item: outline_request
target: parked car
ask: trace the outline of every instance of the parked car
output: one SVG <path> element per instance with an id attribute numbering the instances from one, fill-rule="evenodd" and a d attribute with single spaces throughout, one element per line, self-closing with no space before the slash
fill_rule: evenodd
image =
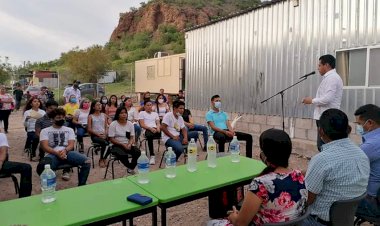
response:
<path id="1" fill-rule="evenodd" d="M 99 84 L 95 83 L 81 83 L 83 84 L 79 84 L 79 89 L 81 92 L 81 96 L 83 97 L 86 95 L 90 95 L 94 97 L 94 98 L 99 97 L 105 95 L 105 91 L 104 87 Z"/>
<path id="2" fill-rule="evenodd" d="M 38 96 L 41 90 L 41 87 L 35 86 L 29 86 L 25 89 L 24 93 L 25 97 L 28 91 L 30 92 L 28 93 L 32 96 Z"/>

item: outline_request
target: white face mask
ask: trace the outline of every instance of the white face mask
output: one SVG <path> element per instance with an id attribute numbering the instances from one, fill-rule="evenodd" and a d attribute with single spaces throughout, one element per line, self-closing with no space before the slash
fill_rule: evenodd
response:
<path id="1" fill-rule="evenodd" d="M 158 103 L 160 103 L 160 104 L 164 103 L 164 100 L 162 99 L 158 99 Z"/>
<path id="2" fill-rule="evenodd" d="M 102 99 L 102 103 L 105 104 L 108 102 L 105 98 L 103 101 Z"/>
<path id="3" fill-rule="evenodd" d="M 356 127 L 356 133 L 359 135 L 363 135 L 368 131 L 365 131 L 363 126 L 365 126 L 368 121 L 367 119 L 366 122 L 362 125 L 357 124 Z"/>
<path id="4" fill-rule="evenodd" d="M 222 102 L 219 101 L 215 102 L 215 108 L 216 108 L 220 109 L 221 107 L 221 103 Z"/>

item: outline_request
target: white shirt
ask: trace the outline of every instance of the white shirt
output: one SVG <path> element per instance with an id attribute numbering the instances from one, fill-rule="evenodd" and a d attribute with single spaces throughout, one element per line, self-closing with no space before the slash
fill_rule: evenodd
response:
<path id="1" fill-rule="evenodd" d="M 126 144 L 130 141 L 129 140 L 126 135 L 127 131 L 128 132 L 130 136 L 135 136 L 135 133 L 133 124 L 129 121 L 128 120 L 126 125 L 122 125 L 117 122 L 119 121 L 113 121 L 110 125 L 109 127 L 108 136 L 111 137 L 115 138 L 118 142 L 125 144 Z"/>
<path id="2" fill-rule="evenodd" d="M 32 109 L 31 109 L 24 112 L 24 125 L 26 128 L 28 133 L 29 132 L 35 132 L 35 126 L 37 119 L 41 118 L 42 117 L 46 114 L 44 110 L 40 109 L 37 110 L 39 111 L 36 111 Z M 29 116 L 30 117 L 27 121 L 26 118 Z"/>
<path id="3" fill-rule="evenodd" d="M 317 91 L 316 96 L 311 103 L 315 105 L 314 114 L 314 119 L 319 121 L 320 116 L 325 110 L 333 108 L 338 109 L 340 108 L 342 98 L 343 90 L 343 82 L 340 76 L 337 74 L 335 69 L 328 71 L 324 76 L 323 74 L 323 79 L 320 84 Z"/>
<path id="4" fill-rule="evenodd" d="M 81 98 L 81 93 L 79 89 L 78 87 L 78 89 L 74 89 L 73 85 L 72 87 L 69 87 L 64 90 L 64 94 L 63 95 L 65 98 L 66 102 L 69 102 L 69 99 L 71 95 L 75 95 L 77 99 L 77 103 L 79 103 Z"/>
<path id="5" fill-rule="evenodd" d="M 168 112 L 163 118 L 162 123 L 167 125 L 167 128 L 170 133 L 175 136 L 179 136 L 180 134 L 181 128 L 182 130 L 185 126 L 182 116 L 178 116 L 176 119 L 173 113 L 174 112 Z M 162 133 L 162 139 L 165 144 L 167 140 L 172 139 L 163 132 Z"/>
<path id="6" fill-rule="evenodd" d="M 41 130 L 40 137 L 40 141 L 48 140 L 48 143 L 49 147 L 53 148 L 55 151 L 62 150 L 68 146 L 68 141 L 71 140 L 75 141 L 75 135 L 74 130 L 68 127 L 64 126 L 58 129 L 51 126 Z"/>
<path id="7" fill-rule="evenodd" d="M 145 111 L 143 111 L 139 113 L 138 118 L 140 120 L 144 120 L 144 124 L 148 127 L 153 128 L 157 128 L 156 121 L 160 119 L 159 118 L 158 114 L 155 112 L 148 113 Z"/>
<path id="8" fill-rule="evenodd" d="M 9 148 L 9 146 L 7 138 L 5 134 L 4 133 L 0 133 L 0 147 L 4 147 L 4 146 Z"/>
<path id="9" fill-rule="evenodd" d="M 130 122 L 134 123 L 134 120 L 138 120 L 138 116 L 139 117 L 137 109 L 135 107 L 131 107 L 128 111 L 128 121 L 132 121 Z"/>

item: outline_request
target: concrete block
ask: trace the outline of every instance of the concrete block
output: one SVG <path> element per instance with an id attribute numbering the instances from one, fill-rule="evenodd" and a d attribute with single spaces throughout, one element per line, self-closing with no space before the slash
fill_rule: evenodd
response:
<path id="1" fill-rule="evenodd" d="M 267 119 L 267 123 L 268 125 L 277 126 L 282 126 L 282 117 L 276 116 L 268 116 Z"/>
<path id="2" fill-rule="evenodd" d="M 274 126 L 265 125 L 261 125 L 261 133 L 269 129 L 274 128 Z"/>
<path id="3" fill-rule="evenodd" d="M 249 132 L 252 133 L 256 134 L 260 134 L 261 130 L 261 125 L 259 124 L 251 123 L 247 124 L 249 125 Z"/>
<path id="4" fill-rule="evenodd" d="M 249 127 L 248 123 L 238 121 L 236 124 L 235 130 L 238 131 L 244 132 L 247 133 L 249 132 Z"/>
<path id="5" fill-rule="evenodd" d="M 294 135 L 295 138 L 303 139 L 307 140 L 307 136 L 306 131 L 305 129 L 295 128 Z"/>
<path id="6" fill-rule="evenodd" d="M 254 115 L 254 117 L 253 122 L 257 124 L 264 125 L 268 124 L 267 123 L 267 116 L 263 115 Z"/>
<path id="7" fill-rule="evenodd" d="M 312 123 L 313 123 L 311 119 L 308 119 L 296 118 L 295 125 L 296 128 L 305 129 L 312 129 Z"/>
<path id="8" fill-rule="evenodd" d="M 318 148 L 317 150 L 316 142 L 312 141 L 305 140 L 301 139 L 292 139 L 293 148 L 293 152 L 300 155 L 305 157 L 310 158 L 319 153 Z"/>
<path id="9" fill-rule="evenodd" d="M 308 130 L 307 131 L 307 139 L 311 141 L 316 141 L 317 139 L 317 134 L 318 134 L 316 129 L 310 129 Z"/>

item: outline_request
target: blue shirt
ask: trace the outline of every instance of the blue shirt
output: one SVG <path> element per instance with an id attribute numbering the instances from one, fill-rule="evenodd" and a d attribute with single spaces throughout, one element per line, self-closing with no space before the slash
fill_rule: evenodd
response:
<path id="1" fill-rule="evenodd" d="M 362 138 L 363 142 L 363 144 L 359 147 L 362 149 L 369 159 L 370 163 L 370 173 L 368 185 L 367 190 L 368 195 L 376 197 L 378 191 L 380 187 L 380 128 L 379 128 L 372 131 L 365 133 Z"/>
<path id="2" fill-rule="evenodd" d="M 334 201 L 351 199 L 359 196 L 366 192 L 366 188 L 368 183 L 368 179 L 370 170 L 368 158 L 358 146 L 348 138 L 333 141 L 323 145 L 322 147 L 322 151 L 313 157 L 312 158 L 309 164 L 305 180 L 307 190 L 315 194 L 316 194 L 316 199 L 310 206 L 311 210 L 311 214 L 316 215 L 320 218 L 326 221 L 329 221 L 329 210 Z"/>
<path id="3" fill-rule="evenodd" d="M 227 124 L 228 118 L 229 120 L 227 113 L 226 113 L 223 111 L 216 112 L 212 109 L 206 113 L 206 122 L 213 122 L 217 128 L 224 130 L 228 129 Z M 214 132 L 210 127 L 210 134 L 213 134 Z"/>

